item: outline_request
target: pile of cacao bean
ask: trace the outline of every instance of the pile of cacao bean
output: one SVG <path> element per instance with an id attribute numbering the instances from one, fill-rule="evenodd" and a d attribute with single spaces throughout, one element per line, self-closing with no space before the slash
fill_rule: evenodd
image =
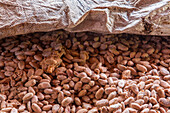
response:
<path id="1" fill-rule="evenodd" d="M 170 113 L 170 37 L 144 36 L 128 34 L 105 35 L 87 32 L 79 33 L 71 33 L 62 30 L 45 33 L 36 33 L 4 38 L 0 40 L 0 112 L 3 113 Z"/>

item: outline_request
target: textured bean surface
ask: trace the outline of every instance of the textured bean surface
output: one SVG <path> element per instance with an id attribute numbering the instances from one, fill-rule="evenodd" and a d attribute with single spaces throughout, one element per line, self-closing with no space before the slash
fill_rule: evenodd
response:
<path id="1" fill-rule="evenodd" d="M 170 37 L 144 36 L 122 34 L 114 35 L 104 35 L 92 33 L 70 33 L 63 31 L 54 31 L 47 33 L 36 33 L 11 37 L 0 40 L 0 112 L 5 113 L 74 113 L 169 113 L 170 103 Z"/>

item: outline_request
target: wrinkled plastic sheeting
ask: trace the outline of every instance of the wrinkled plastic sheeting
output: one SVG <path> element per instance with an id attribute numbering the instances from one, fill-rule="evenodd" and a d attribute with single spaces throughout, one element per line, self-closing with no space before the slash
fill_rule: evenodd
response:
<path id="1" fill-rule="evenodd" d="M 94 32 L 105 33 L 109 34 L 126 33 L 147 35 L 151 35 L 170 36 L 170 0 L 0 0 L 0 38 L 17 35 L 20 34 L 24 34 L 36 32 L 43 32 L 55 30 L 60 29 L 64 29 L 68 31 L 75 32 L 89 31 Z"/>

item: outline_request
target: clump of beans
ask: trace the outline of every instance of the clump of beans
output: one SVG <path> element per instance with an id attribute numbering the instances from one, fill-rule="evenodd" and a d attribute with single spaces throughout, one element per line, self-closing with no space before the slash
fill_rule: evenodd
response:
<path id="1" fill-rule="evenodd" d="M 115 35 L 106 35 L 91 33 L 70 33 L 63 31 L 54 31 L 47 33 L 36 33 L 11 37 L 0 40 L 0 112 L 4 113 L 80 113 L 170 113 L 170 37 L 144 36 L 123 34 Z"/>

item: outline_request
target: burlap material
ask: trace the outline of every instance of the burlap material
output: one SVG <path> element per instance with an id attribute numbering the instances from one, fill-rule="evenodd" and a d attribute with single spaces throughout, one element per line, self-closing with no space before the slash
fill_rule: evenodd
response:
<path id="1" fill-rule="evenodd" d="M 170 0 L 0 0 L 0 38 L 22 34 L 37 32 L 43 32 L 55 30 L 60 29 L 64 29 L 68 31 L 75 32 L 89 31 L 96 32 L 112 34 L 123 33 L 129 33 L 147 35 L 151 35 L 170 36 Z"/>

